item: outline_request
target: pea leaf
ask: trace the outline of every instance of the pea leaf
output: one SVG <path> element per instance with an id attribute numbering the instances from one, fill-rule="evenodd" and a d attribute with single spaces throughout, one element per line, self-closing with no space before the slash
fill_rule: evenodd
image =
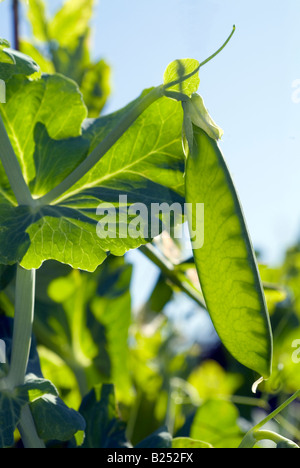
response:
<path id="1" fill-rule="evenodd" d="M 86 436 L 82 448 L 131 448 L 131 444 L 127 440 L 125 434 L 125 424 L 119 419 L 116 404 L 114 392 L 114 387 L 111 385 L 104 385 L 102 386 L 97 386 L 85 397 L 79 410 L 86 422 Z"/>
<path id="2" fill-rule="evenodd" d="M 240 203 L 229 172 L 217 143 L 208 136 L 204 131 L 194 127 L 194 149 L 187 162 L 186 181 L 186 198 L 193 208 L 193 213 L 189 214 L 190 231 L 193 232 L 201 220 L 197 219 L 196 203 L 204 203 L 205 211 L 204 225 L 205 229 L 205 235 L 204 244 L 201 249 L 194 241 L 194 257 L 207 307 L 219 336 L 226 347 L 238 361 L 266 378 L 270 377 L 272 357 L 272 335 L 266 303 L 254 253 L 246 226 Z"/>
<path id="3" fill-rule="evenodd" d="M 20 421 L 22 409 L 25 407 L 28 402 L 28 397 L 26 392 L 21 388 L 16 388 L 13 392 L 5 391 L 0 391 L 0 448 L 6 448 L 11 447 L 14 443 L 14 432 L 16 428 Z"/>
<path id="4" fill-rule="evenodd" d="M 138 247 L 149 240 L 148 233 L 139 233 L 138 238 L 128 237 L 124 240 L 121 235 L 122 229 L 127 229 L 132 219 L 129 217 L 124 225 L 117 212 L 116 238 L 99 239 L 96 231 L 98 222 L 102 219 L 96 213 L 100 203 L 105 206 L 118 205 L 120 195 L 128 196 L 128 207 L 140 201 L 150 208 L 151 203 L 184 203 L 184 167 L 181 141 L 182 111 L 179 103 L 163 98 L 148 109 L 92 169 L 60 199 L 50 206 L 44 206 L 34 212 L 25 206 L 14 207 L 16 203 L 3 170 L 0 174 L 0 237 L 0 262 L 7 265 L 19 262 L 26 268 L 39 268 L 44 261 L 51 259 L 85 270 L 94 271 L 106 258 L 109 252 L 115 255 L 122 255 L 130 249 Z M 21 165 L 26 180 L 34 196 L 41 196 L 62 181 L 103 139 L 132 105 L 137 103 L 142 97 L 122 110 L 112 115 L 82 122 L 86 114 L 81 95 L 73 82 L 60 76 L 44 76 L 36 83 L 13 78 L 8 87 L 8 103 L 0 109 L 8 133 Z M 25 119 L 22 109 L 27 109 Z"/>
<path id="5" fill-rule="evenodd" d="M 177 91 L 190 96 L 197 91 L 200 84 L 200 80 L 199 73 L 195 73 L 190 78 L 183 79 L 193 73 L 199 66 L 200 64 L 197 60 L 193 59 L 184 59 L 182 60 L 176 60 L 171 63 L 167 68 L 164 74 L 164 79 L 163 81 L 166 86 L 178 80 L 182 80 L 183 81 L 170 87 L 168 87 L 168 91 Z"/>
<path id="6" fill-rule="evenodd" d="M 14 432 L 20 422 L 22 410 L 31 401 L 38 401 L 41 397 L 42 399 L 46 393 L 57 398 L 57 391 L 51 382 L 33 375 L 28 375 L 25 384 L 16 388 L 13 390 L 0 390 L 0 448 L 4 448 L 11 447 L 14 443 Z M 46 423 L 44 420 L 42 424 Z"/>
<path id="7" fill-rule="evenodd" d="M 41 144 L 40 140 L 43 136 L 42 127 L 40 133 L 36 128 L 38 124 L 46 126 L 49 137 L 54 140 L 66 140 L 80 135 L 82 122 L 87 113 L 84 103 L 76 85 L 73 81 L 59 75 L 45 75 L 39 80 L 33 82 L 23 78 L 13 78 L 7 86 L 7 103 L 1 106 L 0 111 L 9 137 L 22 169 L 25 180 L 29 184 L 36 176 L 36 172 L 40 170 L 40 158 L 43 162 L 43 152 L 36 163 L 35 152 L 39 149 Z M 54 158 L 48 148 L 48 157 L 53 164 Z M 66 164 L 61 154 L 59 158 L 64 168 Z M 70 165 L 74 167 L 78 162 L 76 158 Z M 46 176 L 48 169 L 47 165 L 42 176 Z M 62 178 L 66 169 L 62 168 Z M 81 154 L 81 159 L 85 155 L 84 150 Z M 51 175 L 56 172 L 57 168 L 53 169 Z M 47 144 L 51 144 L 48 139 Z"/>
<path id="8" fill-rule="evenodd" d="M 7 45 L 2 39 L 2 44 L 0 44 L 0 79 L 6 82 L 14 75 L 24 75 L 29 76 L 39 71 L 39 67 L 35 61 L 30 57 L 20 52 L 7 47 L 8 43 Z"/>
<path id="9" fill-rule="evenodd" d="M 38 377 L 33 374 L 27 374 L 26 376 L 24 385 L 22 387 L 28 394 L 28 398 L 31 403 L 43 396 L 47 394 L 57 397 L 58 395 L 57 389 L 55 387 L 50 381 L 43 378 Z"/>
<path id="10" fill-rule="evenodd" d="M 30 404 L 30 407 L 37 430 L 37 432 L 40 438 L 45 441 L 55 440 L 64 441 L 69 441 L 77 432 L 85 430 L 85 422 L 81 415 L 74 410 L 67 407 L 63 401 L 57 396 L 46 394 L 36 400 Z"/>

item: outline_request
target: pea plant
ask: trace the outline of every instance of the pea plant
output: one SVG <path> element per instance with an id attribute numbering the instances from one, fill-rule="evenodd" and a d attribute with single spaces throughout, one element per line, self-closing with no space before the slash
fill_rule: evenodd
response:
<path id="1" fill-rule="evenodd" d="M 161 274 L 208 312 L 223 345 L 236 362 L 255 374 L 253 390 L 271 377 L 273 353 L 272 331 L 261 277 L 237 192 L 218 142 L 223 133 L 210 116 L 198 91 L 201 68 L 221 53 L 234 34 L 235 28 L 219 51 L 201 63 L 193 59 L 176 60 L 167 67 L 161 85 L 146 90 L 135 100 L 114 114 L 96 117 L 105 102 L 88 98 L 88 81 L 81 72 L 81 91 L 75 81 L 61 73 L 58 50 L 52 48 L 54 66 L 47 63 L 48 73 L 40 73 L 46 69 L 38 50 L 24 43 L 27 54 L 12 49 L 6 40 L 0 39 L 0 77 L 6 88 L 6 102 L 0 105 L 0 235 L 1 295 L 0 337 L 6 348 L 6 362 L 0 365 L 0 448 L 13 447 L 20 438 L 25 448 L 125 447 L 208 448 L 216 446 L 208 435 L 190 432 L 189 437 L 174 436 L 171 405 L 169 405 L 166 426 L 138 443 L 132 441 L 132 418 L 127 418 L 127 429 L 116 407 L 116 398 L 122 393 L 123 408 L 132 398 L 132 387 L 128 380 L 125 359 L 128 343 L 122 333 L 130 320 L 126 311 L 128 296 L 128 269 L 122 258 L 128 250 L 139 249 L 160 268 Z M 194 262 L 202 289 L 194 287 L 183 272 L 170 265 L 153 244 L 152 225 L 157 220 L 150 216 L 147 233 L 140 229 L 138 235 L 130 236 L 137 204 L 150 208 L 153 203 L 189 207 L 185 218 L 173 220 L 175 224 L 188 220 Z M 295 443 L 279 434 L 261 429 L 300 396 L 299 391 L 248 432 L 235 428 L 233 447 L 252 448 L 261 440 L 271 440 L 281 447 L 298 448 Z M 79 411 L 75 411 L 72 399 L 58 393 L 57 386 L 42 374 L 46 362 L 51 362 L 51 355 L 68 366 L 65 376 L 72 370 L 82 399 Z M 97 344 L 104 332 L 95 318 L 100 317 L 107 326 L 118 323 L 118 334 L 112 326 L 104 352 L 97 354 Z M 51 27 L 35 28 L 45 41 L 53 39 L 56 30 L 53 22 Z M 107 221 L 108 211 L 115 207 L 114 224 Z M 124 217 L 124 206 L 119 205 L 120 195 L 124 203 L 131 216 Z M 110 354 L 110 378 L 103 378 L 109 365 L 106 353 Z M 66 2 L 74 13 L 80 2 Z M 165 229 L 163 216 L 159 218 L 159 234 Z M 204 207 L 204 219 L 199 223 L 199 206 Z M 140 363 L 136 383 L 145 369 Z M 99 79 L 99 67 L 89 64 L 95 71 Z M 84 101 L 85 93 L 89 102 L 89 113 Z M 105 235 L 101 229 L 101 219 L 106 226 Z M 217 418 L 223 413 L 214 408 Z M 233 409 L 227 404 L 227 415 Z M 42 4 L 33 3 L 42 11 Z M 55 22 L 62 21 L 62 12 Z M 42 360 L 38 351 L 40 343 Z"/>

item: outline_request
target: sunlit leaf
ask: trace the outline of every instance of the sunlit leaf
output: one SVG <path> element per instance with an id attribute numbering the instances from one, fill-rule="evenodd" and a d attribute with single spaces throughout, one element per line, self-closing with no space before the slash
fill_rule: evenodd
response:
<path id="1" fill-rule="evenodd" d="M 177 91 L 185 94 L 188 96 L 190 96 L 197 91 L 200 83 L 199 71 L 192 76 L 187 79 L 184 79 L 194 72 L 200 65 L 198 61 L 194 59 L 184 59 L 182 60 L 176 60 L 169 65 L 166 70 L 164 74 L 164 85 L 168 85 L 176 81 L 181 80 L 181 82 L 170 87 L 168 87 L 168 91 Z"/>
<path id="2" fill-rule="evenodd" d="M 26 206 L 14 207 L 12 194 L 5 176 L 2 172 L 2 196 L 6 198 L 0 209 L 0 225 L 4 226 L 0 233 L 0 262 L 7 264 L 21 262 L 26 269 L 39 268 L 45 260 L 53 259 L 92 272 L 106 259 L 108 252 L 118 256 L 147 242 L 150 228 L 146 234 L 142 231 L 137 237 L 129 236 L 124 240 L 122 230 L 127 227 L 117 221 L 116 234 L 100 240 L 97 234 L 97 225 L 101 218 L 97 214 L 98 204 L 118 204 L 120 195 L 128 196 L 128 206 L 143 202 L 148 209 L 154 203 L 184 204 L 183 154 L 180 140 L 182 120 L 182 111 L 179 103 L 166 99 L 161 99 L 147 110 L 106 154 L 93 169 L 76 184 L 56 204 L 42 207 L 33 212 Z M 35 196 L 41 196 L 52 189 L 68 175 L 101 141 L 133 104 L 110 116 L 87 121 L 80 127 L 86 113 L 82 98 L 73 82 L 58 75 L 46 76 L 35 82 L 15 80 L 9 84 L 7 104 L 0 109 L 5 124 L 23 171 L 24 176 Z M 21 108 L 27 110 L 25 118 Z M 158 228 L 163 229 L 159 221 Z"/>

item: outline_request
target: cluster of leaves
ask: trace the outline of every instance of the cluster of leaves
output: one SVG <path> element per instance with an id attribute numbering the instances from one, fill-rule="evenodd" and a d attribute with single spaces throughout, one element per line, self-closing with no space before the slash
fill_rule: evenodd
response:
<path id="1" fill-rule="evenodd" d="M 32 206 L 18 204 L 4 169 L 0 168 L 0 187 L 1 339 L 5 339 L 9 359 L 11 351 L 15 263 L 32 270 L 38 268 L 34 336 L 25 383 L 11 391 L 0 381 L 0 446 L 13 446 L 17 425 L 22 435 L 21 414 L 29 405 L 38 435 L 50 447 L 117 448 L 183 448 L 238 447 L 251 425 L 251 406 L 269 409 L 276 383 L 281 385 L 279 397 L 300 387 L 287 355 L 288 341 L 300 331 L 297 290 L 299 250 L 290 251 L 282 268 L 262 271 L 277 344 L 273 377 L 265 384 L 263 397 L 254 399 L 249 396 L 249 382 L 254 380 L 254 372 L 269 378 L 272 358 L 272 336 L 260 278 L 239 202 L 226 165 L 216 141 L 223 134 L 208 114 L 201 97 L 195 94 L 199 84 L 198 61 L 175 61 L 168 68 L 164 76 L 165 95 L 150 106 L 87 173 L 52 203 Z M 5 41 L 1 42 L 0 73 L 7 83 L 7 104 L 0 106 L 0 113 L 13 149 L 33 198 L 42 200 L 88 158 L 133 109 L 137 109 L 152 92 L 147 90 L 135 101 L 115 114 L 98 117 L 107 97 L 107 67 L 102 63 L 92 64 L 88 53 L 89 23 L 94 2 L 88 0 L 68 1 L 52 19 L 48 21 L 43 2 L 31 0 L 29 17 L 38 45 L 23 41 L 21 49 L 37 60 L 45 74 L 39 75 L 37 63 L 23 54 L 11 51 Z M 138 248 L 151 239 L 98 239 L 96 232 L 98 204 L 117 205 L 120 193 L 127 196 L 129 205 L 142 201 L 147 207 L 151 203 L 204 203 L 211 214 L 207 222 L 208 236 L 203 249 L 195 250 L 193 260 L 176 264 L 166 253 L 145 247 L 141 250 L 160 267 L 161 274 L 148 302 L 133 320 L 130 289 L 133 268 L 122 257 L 129 249 Z M 222 341 L 215 349 L 199 342 L 191 343 L 166 316 L 166 310 L 183 300 L 178 291 L 186 293 L 199 313 L 206 314 L 206 306 Z M 289 435 L 298 440 L 299 416 L 284 426 Z M 7 365 L 0 365 L 1 378 L 7 374 Z M 202 290 L 192 280 L 200 275 Z M 176 83 L 182 76 L 189 76 L 184 82 Z M 119 217 L 118 230 L 123 228 Z"/>
<path id="2" fill-rule="evenodd" d="M 110 91 L 110 68 L 104 59 L 93 62 L 90 56 L 90 50 L 91 30 L 89 24 L 93 14 L 94 0 L 68 0 L 63 6 L 51 19 L 47 13 L 46 6 L 43 0 L 30 0 L 28 12 L 28 19 L 32 29 L 33 39 L 20 41 L 20 50 L 32 58 L 39 64 L 41 72 L 51 74 L 57 73 L 67 76 L 77 83 L 83 95 L 84 101 L 88 109 L 89 117 L 98 117 L 105 104 Z"/>
<path id="3" fill-rule="evenodd" d="M 275 270 L 263 268 L 262 274 L 266 281 L 266 292 L 276 338 L 276 349 L 273 377 L 262 385 L 260 397 L 252 397 L 248 383 L 253 377 L 252 373 L 236 363 L 220 342 L 212 344 L 191 341 L 189 335 L 180 333 L 181 324 L 169 320 L 167 311 L 185 303 L 186 299 L 182 292 L 163 275 L 159 277 L 151 295 L 136 319 L 132 321 L 130 289 L 133 268 L 121 258 L 111 257 L 94 274 L 79 272 L 57 263 L 46 263 L 38 273 L 36 316 L 34 331 L 39 355 L 39 362 L 33 344 L 26 385 L 14 394 L 15 424 L 22 407 L 29 399 L 39 434 L 51 446 L 74 446 L 82 444 L 83 448 L 161 447 L 196 447 L 237 448 L 256 417 L 261 417 L 299 387 L 298 365 L 291 360 L 292 342 L 299 337 L 300 313 L 297 297 L 300 275 L 297 263 L 299 247 L 289 252 L 283 266 Z M 272 427 L 285 436 L 299 440 L 300 409 L 296 403 L 284 413 Z M 187 320 L 186 329 L 191 328 L 196 314 L 207 314 L 189 299 L 186 304 L 190 317 L 180 320 Z M 9 298 L 13 290 L 12 282 L 0 296 L 2 312 L 12 310 Z M 195 264 L 185 263 L 178 267 L 178 276 L 184 272 L 191 278 L 195 277 Z M 1 330 L 7 329 L 8 337 L 11 332 L 11 319 L 2 315 Z M 7 408 L 7 401 L 3 393 L 1 408 Z M 84 420 L 66 406 L 79 410 Z M 7 437 L 6 424 L 1 425 L 3 436 Z M 40 366 L 47 381 L 42 380 Z M 86 434 L 83 443 L 82 431 Z M 58 398 L 58 392 L 64 402 Z"/>

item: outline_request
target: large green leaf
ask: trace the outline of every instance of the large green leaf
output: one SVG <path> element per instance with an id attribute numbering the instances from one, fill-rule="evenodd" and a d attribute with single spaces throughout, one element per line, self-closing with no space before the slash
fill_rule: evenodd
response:
<path id="1" fill-rule="evenodd" d="M 108 253 L 119 255 L 148 241 L 148 237 L 141 233 L 138 238 L 128 237 L 124 240 L 120 234 L 124 224 L 117 222 L 117 238 L 98 239 L 96 228 L 100 219 L 96 211 L 99 204 L 118 204 L 119 195 L 127 195 L 129 206 L 141 202 L 150 207 L 152 203 L 184 203 L 183 155 L 181 141 L 182 111 L 179 103 L 163 98 L 145 111 L 104 157 L 84 177 L 53 205 L 42 207 L 33 211 L 25 206 L 15 207 L 15 202 L 4 173 L 0 172 L 2 203 L 0 207 L 0 262 L 7 265 L 19 262 L 26 268 L 39 268 L 45 260 L 53 259 L 77 268 L 93 271 L 104 261 Z M 86 114 L 81 96 L 74 83 L 60 76 L 42 76 L 40 81 L 31 82 L 27 80 L 13 79 L 8 85 L 8 103 L 0 108 L 7 131 L 21 165 L 26 180 L 34 196 L 42 196 L 60 182 L 96 147 L 136 101 L 117 113 L 98 119 L 85 121 L 81 129 L 80 125 Z"/>
<path id="2" fill-rule="evenodd" d="M 49 148 L 51 141 L 41 142 L 43 135 L 41 124 L 46 127 L 49 137 L 55 140 L 64 140 L 81 135 L 82 120 L 86 117 L 87 112 L 81 96 L 75 83 L 68 79 L 59 75 L 44 75 L 42 79 L 33 82 L 23 78 L 16 78 L 10 81 L 7 87 L 7 103 L 1 106 L 0 111 L 10 139 L 21 166 L 24 177 L 27 183 L 31 183 L 41 170 L 40 165 L 44 160 L 44 153 L 46 149 L 40 144 L 48 144 L 48 156 L 52 164 L 56 164 L 53 152 L 54 148 Z M 63 167 L 61 169 L 53 168 L 51 175 L 58 171 L 64 174 L 67 157 L 60 154 L 59 160 Z M 71 164 L 75 167 L 78 162 L 72 150 L 72 163 L 68 161 L 68 170 Z M 44 171 L 41 177 L 45 177 L 48 170 L 44 164 Z M 81 159 L 86 154 L 81 151 Z M 45 182 L 47 188 L 47 176 Z"/>
<path id="3" fill-rule="evenodd" d="M 194 148 L 192 154 L 188 157 L 186 176 L 186 198 L 193 208 L 189 221 L 191 230 L 195 230 L 196 224 L 200 222 L 197 218 L 196 203 L 204 203 L 205 211 L 204 225 L 205 229 L 204 245 L 200 248 L 194 244 L 194 256 L 206 304 L 217 331 L 223 343 L 237 360 L 266 378 L 270 377 L 272 356 L 272 337 L 267 308 L 260 278 L 253 250 L 238 197 L 229 172 L 217 143 L 213 140 L 203 131 L 194 127 Z"/>

